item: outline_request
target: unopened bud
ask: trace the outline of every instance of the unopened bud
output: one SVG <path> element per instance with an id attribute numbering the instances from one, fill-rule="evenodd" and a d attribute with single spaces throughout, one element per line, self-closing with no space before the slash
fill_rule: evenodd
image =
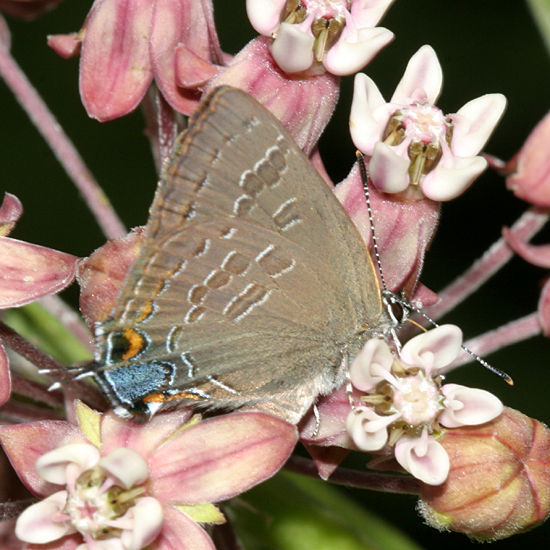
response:
<path id="1" fill-rule="evenodd" d="M 438 440 L 448 454 L 451 466 L 447 481 L 439 486 L 423 485 L 419 507 L 420 513 L 430 525 L 440 530 L 450 530 L 463 533 L 472 538 L 483 541 L 500 539 L 529 530 L 544 521 L 550 512 L 550 471 L 547 466 L 550 460 L 550 431 L 545 425 L 510 408 L 506 408 L 496 420 L 480 426 L 458 428 L 449 430 Z"/>
<path id="2" fill-rule="evenodd" d="M 507 186 L 518 197 L 537 206 L 546 207 L 550 206 L 550 157 L 548 153 L 548 144 L 550 140 L 550 113 L 548 113 L 532 131 L 515 159 L 516 168 L 514 173 L 507 178 Z"/>

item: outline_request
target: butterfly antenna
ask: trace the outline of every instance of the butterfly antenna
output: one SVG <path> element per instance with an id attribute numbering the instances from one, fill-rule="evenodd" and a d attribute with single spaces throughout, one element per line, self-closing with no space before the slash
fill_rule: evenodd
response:
<path id="1" fill-rule="evenodd" d="M 399 304 L 403 309 L 405 319 L 411 311 L 420 315 L 435 327 L 440 326 L 424 312 L 406 300 L 401 298 L 394 293 L 388 290 L 384 277 L 375 230 L 373 213 L 370 201 L 370 197 L 368 181 L 368 174 L 365 162 L 364 155 L 358 150 L 356 154 L 362 181 L 367 208 L 370 228 L 372 235 L 374 254 L 380 277 L 382 289 L 381 295 L 387 304 Z M 508 385 L 514 385 L 513 379 L 506 373 L 491 365 L 478 355 L 463 345 L 461 345 L 462 350 L 490 371 L 502 378 Z M 389 306 L 388 311 L 394 324 L 391 330 L 392 337 L 399 351 L 401 344 L 395 332 L 395 327 L 402 323 L 394 314 L 393 310 Z"/>
<path id="2" fill-rule="evenodd" d="M 387 286 L 384 277 L 380 257 L 374 224 L 374 220 L 373 213 L 370 201 L 370 195 L 368 181 L 368 174 L 363 153 L 356 151 L 362 182 L 366 203 L 370 228 L 372 236 L 374 254 L 381 281 L 382 290 L 387 291 Z"/>
<path id="3" fill-rule="evenodd" d="M 420 315 L 436 328 L 440 326 L 440 325 L 424 312 L 410 303 L 389 291 L 385 290 L 381 292 L 389 302 L 397 303 L 407 310 L 408 310 Z M 514 384 L 513 379 L 506 373 L 490 364 L 477 354 L 462 344 L 460 348 L 483 366 L 490 371 L 503 379 L 508 385 L 513 386 Z"/>

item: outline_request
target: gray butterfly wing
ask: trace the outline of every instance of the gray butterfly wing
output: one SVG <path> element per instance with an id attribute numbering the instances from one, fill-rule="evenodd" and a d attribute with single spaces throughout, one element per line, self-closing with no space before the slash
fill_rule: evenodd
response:
<path id="1" fill-rule="evenodd" d="M 208 407 L 232 409 L 247 405 L 267 410 L 296 423 L 319 394 L 326 394 L 344 381 L 343 358 L 354 352 L 382 323 L 380 293 L 370 257 L 358 233 L 336 198 L 277 120 L 250 96 L 236 89 L 219 88 L 203 102 L 178 142 L 162 177 L 151 210 L 140 252 L 132 267 L 109 320 L 99 325 L 95 335 L 104 353 L 96 376 L 113 401 L 135 413 L 140 405 L 175 400 L 195 400 Z"/>

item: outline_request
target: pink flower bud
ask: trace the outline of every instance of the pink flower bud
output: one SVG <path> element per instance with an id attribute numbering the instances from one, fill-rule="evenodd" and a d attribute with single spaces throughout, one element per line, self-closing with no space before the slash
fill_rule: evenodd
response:
<path id="1" fill-rule="evenodd" d="M 526 140 L 515 161 L 516 168 L 514 173 L 507 178 L 507 186 L 518 197 L 537 206 L 550 207 L 550 158 L 548 154 L 548 145 L 550 138 L 550 112 L 537 125 Z"/>
<path id="2" fill-rule="evenodd" d="M 482 426 L 464 427 L 447 431 L 438 441 L 446 449 L 451 465 L 447 481 L 439 486 L 424 485 L 419 509 L 425 520 L 436 529 L 460 532 L 481 541 L 501 539 L 533 528 L 547 517 L 550 511 L 550 472 L 547 466 L 550 459 L 550 432 L 547 427 L 515 410 L 508 408 L 495 420 Z"/>

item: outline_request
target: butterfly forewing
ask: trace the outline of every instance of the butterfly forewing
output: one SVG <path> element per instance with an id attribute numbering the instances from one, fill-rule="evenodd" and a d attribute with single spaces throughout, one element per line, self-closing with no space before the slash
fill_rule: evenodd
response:
<path id="1" fill-rule="evenodd" d="M 109 320 L 98 327 L 97 338 L 104 351 L 98 376 L 113 389 L 111 399 L 130 410 L 151 393 L 199 400 L 203 406 L 232 409 L 245 405 L 261 407 L 296 423 L 319 394 L 327 393 L 343 381 L 342 359 L 354 351 L 381 323 L 380 295 L 373 267 L 360 236 L 336 198 L 277 120 L 251 97 L 237 89 L 223 88 L 214 91 L 200 106 L 166 166 L 152 206 L 139 254 L 132 267 Z M 157 371 L 160 382 L 152 392 L 150 382 L 135 387 L 136 382 L 145 377 L 136 365 L 153 380 Z"/>

